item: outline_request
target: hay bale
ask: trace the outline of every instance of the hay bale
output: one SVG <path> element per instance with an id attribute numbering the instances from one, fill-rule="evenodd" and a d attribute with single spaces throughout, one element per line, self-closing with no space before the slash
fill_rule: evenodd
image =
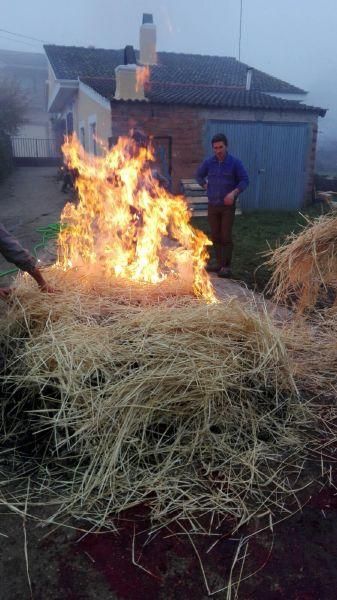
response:
<path id="1" fill-rule="evenodd" d="M 294 493 L 294 481 L 302 470 L 307 451 L 306 442 L 308 429 L 313 427 L 314 419 L 311 405 L 301 402 L 282 332 L 275 328 L 267 315 L 233 299 L 209 305 L 186 295 L 163 298 L 157 287 L 136 284 L 132 287 L 117 281 L 107 289 L 88 288 L 83 282 L 83 274 L 64 275 L 56 267 L 49 272 L 49 278 L 60 291 L 54 296 L 41 295 L 25 277 L 21 278 L 13 301 L 1 323 L 0 343 L 7 356 L 7 368 L 1 378 L 6 394 L 3 402 L 1 429 L 14 456 L 24 456 L 26 451 L 22 439 L 37 439 L 26 465 L 34 465 L 37 480 L 41 480 L 44 498 L 47 490 L 59 503 L 57 519 L 73 514 L 86 518 L 97 526 L 108 523 L 111 515 L 143 502 L 150 506 L 153 518 L 167 520 L 176 517 L 195 519 L 204 514 L 227 513 L 242 523 L 258 513 L 281 510 L 285 498 Z"/>
<path id="2" fill-rule="evenodd" d="M 308 311 L 330 305 L 335 302 L 337 291 L 337 216 L 326 215 L 308 223 L 300 234 L 291 234 L 282 246 L 271 252 L 267 265 L 273 272 L 268 288 L 277 303 L 289 303 L 300 312 Z"/>

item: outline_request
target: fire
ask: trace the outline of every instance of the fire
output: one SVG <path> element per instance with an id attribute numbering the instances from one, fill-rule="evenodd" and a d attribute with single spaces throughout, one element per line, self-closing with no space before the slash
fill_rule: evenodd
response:
<path id="1" fill-rule="evenodd" d="M 107 280 L 117 277 L 156 285 L 164 280 L 181 281 L 191 280 L 191 288 L 196 296 L 210 302 L 216 301 L 209 278 L 204 268 L 208 255 L 206 246 L 211 244 L 205 234 L 191 226 L 189 210 L 183 197 L 172 195 L 161 186 L 156 177 L 153 168 L 154 157 L 151 150 L 139 147 L 131 138 L 121 137 L 113 148 L 102 157 L 94 157 L 87 155 L 75 135 L 63 145 L 63 153 L 70 168 L 77 170 L 76 186 L 79 200 L 77 204 L 68 203 L 63 210 L 60 221 L 64 224 L 59 237 L 59 264 L 65 269 L 83 266 L 89 274 L 91 268 L 99 270 Z"/>
<path id="2" fill-rule="evenodd" d="M 138 92 L 142 89 L 143 89 L 145 84 L 149 82 L 150 78 L 150 70 L 149 66 L 144 66 L 140 67 L 137 67 L 136 74 L 136 92 Z"/>

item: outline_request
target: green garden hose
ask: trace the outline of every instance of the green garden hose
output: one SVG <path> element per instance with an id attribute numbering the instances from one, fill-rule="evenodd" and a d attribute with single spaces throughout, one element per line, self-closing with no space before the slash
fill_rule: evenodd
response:
<path id="1" fill-rule="evenodd" d="M 66 224 L 53 223 L 48 225 L 39 227 L 35 230 L 42 236 L 42 241 L 37 244 L 33 247 L 33 253 L 36 259 L 37 257 L 37 253 L 38 249 L 45 247 L 50 240 L 57 238 L 62 228 L 66 227 Z M 12 269 L 0 272 L 0 278 L 17 272 L 20 270 L 17 268 L 12 268 Z"/>

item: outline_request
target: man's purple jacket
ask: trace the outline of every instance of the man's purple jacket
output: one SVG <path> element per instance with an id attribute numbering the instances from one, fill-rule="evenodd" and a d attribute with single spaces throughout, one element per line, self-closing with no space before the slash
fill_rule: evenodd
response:
<path id="1" fill-rule="evenodd" d="M 198 182 L 202 187 L 206 182 L 207 177 L 207 193 L 209 204 L 216 206 L 223 205 L 223 201 L 225 196 L 232 191 L 237 188 L 242 192 L 249 186 L 249 177 L 241 161 L 228 153 L 223 161 L 219 161 L 215 156 L 206 159 L 198 168 L 196 176 Z"/>

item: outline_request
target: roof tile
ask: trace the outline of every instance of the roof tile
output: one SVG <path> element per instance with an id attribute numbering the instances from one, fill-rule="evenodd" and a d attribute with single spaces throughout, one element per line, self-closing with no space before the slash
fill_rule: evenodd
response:
<path id="1" fill-rule="evenodd" d="M 145 94 L 148 100 L 154 103 L 167 104 L 179 104 L 199 106 L 208 106 L 222 108 L 238 108 L 269 109 L 285 111 L 304 111 L 317 113 L 321 116 L 325 115 L 326 110 L 318 107 L 309 106 L 298 101 L 292 100 L 287 100 L 264 93 L 239 89 L 233 89 L 222 86 L 203 86 L 180 84 L 168 84 L 152 82 L 145 89 Z M 115 78 L 97 78 L 81 78 L 81 81 L 112 102 L 121 102 L 114 99 L 115 89 Z"/>
<path id="2" fill-rule="evenodd" d="M 186 83 L 197 84 L 207 84 L 245 87 L 248 66 L 232 57 L 225 57 L 167 52 L 157 52 L 158 64 L 151 67 L 151 81 Z M 110 77 L 117 66 L 124 63 L 124 50 L 99 49 L 69 46 L 45 45 L 44 49 L 58 79 L 75 79 L 79 76 L 87 77 L 94 76 Z M 253 70 L 251 89 L 255 91 L 304 94 L 304 90 L 271 76 L 256 69 Z M 139 51 L 135 51 L 138 60 Z"/>
<path id="3" fill-rule="evenodd" d="M 311 111 L 324 116 L 326 111 L 320 108 L 307 106 L 294 100 L 286 100 L 269 95 L 274 93 L 285 94 L 305 94 L 303 90 L 256 69 L 252 69 L 251 89 L 247 93 L 245 89 L 248 66 L 232 57 L 209 56 L 167 52 L 157 52 L 158 64 L 150 67 L 150 81 L 145 90 L 146 96 L 150 102 L 236 108 L 258 108 L 288 110 Z M 44 49 L 58 79 L 80 79 L 110 101 L 114 99 L 115 88 L 114 69 L 124 61 L 124 49 L 116 50 L 48 45 Z M 137 60 L 140 54 L 136 51 Z"/>

